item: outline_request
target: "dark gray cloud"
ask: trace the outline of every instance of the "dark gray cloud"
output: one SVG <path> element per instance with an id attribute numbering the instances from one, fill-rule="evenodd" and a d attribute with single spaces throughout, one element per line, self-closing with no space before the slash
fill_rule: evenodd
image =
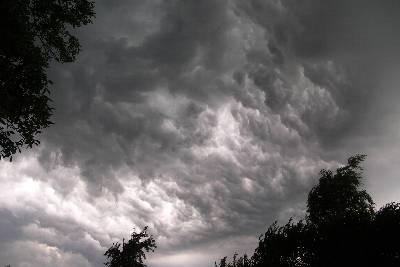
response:
<path id="1" fill-rule="evenodd" d="M 356 152 L 376 152 L 386 137 L 396 138 L 397 90 L 398 37 L 396 33 L 399 8 L 395 1 L 365 3 L 357 0 L 324 2 L 315 0 L 227 1 L 98 1 L 96 23 L 77 32 L 84 47 L 76 63 L 65 65 L 53 65 L 49 73 L 56 86 L 52 93 L 55 108 L 54 125 L 45 132 L 39 150 L 21 155 L 14 164 L 2 163 L 0 179 L 4 186 L 1 190 L 0 207 L 1 258 L 21 266 L 33 255 L 39 255 L 28 266 L 101 266 L 103 251 L 113 242 L 127 235 L 132 228 L 149 225 L 159 244 L 156 254 L 150 258 L 151 266 L 159 266 L 168 260 L 170 266 L 204 266 L 226 253 L 249 250 L 259 234 L 275 219 L 284 220 L 291 216 L 303 216 L 305 195 L 316 180 L 318 169 L 336 167 L 339 161 Z M 18 254 L 20 249 L 28 251 L 25 257 Z M 380 152 L 381 161 L 385 162 L 384 152 Z"/>
<path id="2" fill-rule="evenodd" d="M 399 62 L 398 44 L 400 40 L 397 28 L 399 24 L 399 2 L 390 0 L 365 2 L 356 0 L 344 1 L 321 1 L 317 0 L 299 1 L 256 1 L 249 1 L 242 5 L 248 17 L 258 24 L 265 28 L 272 41 L 270 45 L 280 61 L 294 62 L 301 65 L 304 69 L 304 75 L 315 84 L 327 89 L 340 109 L 346 113 L 337 121 L 329 121 L 328 125 L 319 125 L 315 129 L 322 144 L 332 147 L 337 147 L 342 141 L 357 135 L 369 135 L 373 132 L 378 135 L 383 133 L 379 130 L 383 127 L 381 118 L 398 110 L 387 108 L 387 102 L 397 96 L 392 89 L 382 87 L 382 80 L 386 80 L 388 71 L 398 68 Z M 371 129 L 370 125 L 371 121 L 381 125 L 376 129 Z M 282 108 L 282 103 L 274 102 L 278 107 Z"/>

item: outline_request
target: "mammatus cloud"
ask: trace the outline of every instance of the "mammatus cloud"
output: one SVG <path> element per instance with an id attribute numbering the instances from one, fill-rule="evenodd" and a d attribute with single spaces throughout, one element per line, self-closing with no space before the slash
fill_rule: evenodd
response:
<path id="1" fill-rule="evenodd" d="M 303 215 L 305 195 L 314 183 L 319 169 L 336 167 L 338 162 L 363 147 L 364 141 L 380 131 L 367 131 L 366 124 L 375 118 L 374 109 L 385 115 L 390 111 L 382 109 L 387 97 L 395 98 L 397 94 L 391 89 L 388 95 L 372 99 L 376 94 L 380 76 L 372 62 L 385 66 L 385 60 L 378 60 L 379 43 L 363 44 L 365 38 L 391 40 L 391 31 L 381 33 L 383 29 L 398 22 L 392 14 L 370 31 L 365 28 L 366 18 L 356 12 L 356 7 L 361 6 L 378 21 L 383 11 L 397 7 L 393 2 L 371 6 L 361 5 L 359 1 L 341 1 L 331 8 L 324 7 L 319 1 L 216 1 L 197 1 L 98 1 L 96 23 L 78 32 L 84 48 L 76 64 L 54 65 L 50 73 L 56 87 L 52 94 L 56 110 L 54 118 L 55 125 L 45 132 L 39 149 L 22 155 L 13 163 L 1 162 L 0 215 L 0 265 L 33 266 L 102 266 L 104 252 L 112 243 L 129 234 L 133 227 L 140 228 L 149 225 L 156 238 L 158 249 L 150 259 L 150 266 L 212 266 L 213 261 L 234 250 L 245 251 L 256 245 L 257 238 L 273 220 Z M 384 55 L 396 53 L 393 46 Z"/>

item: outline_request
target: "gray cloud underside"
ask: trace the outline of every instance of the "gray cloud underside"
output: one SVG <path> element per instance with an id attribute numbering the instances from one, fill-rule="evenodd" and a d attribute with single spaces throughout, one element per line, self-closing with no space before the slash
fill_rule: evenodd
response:
<path id="1" fill-rule="evenodd" d="M 77 33 L 84 47 L 76 63 L 51 66 L 50 75 L 56 87 L 52 93 L 55 108 L 54 125 L 43 134 L 41 146 L 36 152 L 22 154 L 13 165 L 2 162 L 1 182 L 5 185 L 0 200 L 0 264 L 12 263 L 16 266 L 101 266 L 105 248 L 135 227 L 149 225 L 160 245 L 149 266 L 209 266 L 218 257 L 235 249 L 245 251 L 255 244 L 258 235 L 275 219 L 284 220 L 291 216 L 303 216 L 305 195 L 315 182 L 319 169 L 337 167 L 338 161 L 355 152 L 364 152 L 365 141 L 384 142 L 376 136 L 393 134 L 388 130 L 388 122 L 397 111 L 396 75 L 390 73 L 399 63 L 398 45 L 399 5 L 396 1 L 365 2 L 360 0 L 320 1 L 315 0 L 249 1 L 97 1 L 97 21 Z"/>

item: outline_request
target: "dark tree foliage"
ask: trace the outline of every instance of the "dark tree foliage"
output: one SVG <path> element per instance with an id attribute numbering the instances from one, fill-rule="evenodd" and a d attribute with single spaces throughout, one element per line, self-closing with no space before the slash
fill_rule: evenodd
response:
<path id="1" fill-rule="evenodd" d="M 302 266 L 303 260 L 309 256 L 306 248 L 308 239 L 307 225 L 302 222 L 297 223 L 293 223 L 291 219 L 285 226 L 278 226 L 276 221 L 272 224 L 264 235 L 260 237 L 259 245 L 256 249 L 252 258 L 253 266 L 280 266 L 284 267 L 295 266 Z"/>
<path id="2" fill-rule="evenodd" d="M 48 80 L 46 73 L 50 60 L 53 59 L 61 63 L 73 61 L 80 50 L 80 46 L 77 38 L 70 33 L 71 29 L 90 23 L 94 15 L 94 2 L 89 0 L 0 0 L 0 34 L 1 38 L 0 47 L 0 158 L 12 158 L 13 153 L 20 152 L 22 147 L 31 147 L 39 143 L 35 136 L 51 124 L 50 119 L 53 110 L 49 105 L 49 86 L 52 82 Z"/>
<path id="3" fill-rule="evenodd" d="M 222 258 L 219 263 L 218 266 L 216 262 L 215 263 L 215 267 L 243 267 L 250 266 L 250 261 L 251 261 L 246 254 L 243 256 L 238 258 L 238 254 L 236 252 L 233 257 L 233 261 L 232 262 L 228 262 L 227 259 L 227 257 Z"/>
<path id="4" fill-rule="evenodd" d="M 253 255 L 242 267 L 326 267 L 349 266 L 400 266 L 400 203 L 389 203 L 378 211 L 374 211 L 374 204 L 369 194 L 361 188 L 362 174 L 361 162 L 365 159 L 365 155 L 357 155 L 350 158 L 346 166 L 338 169 L 334 172 L 322 169 L 319 182 L 309 193 L 307 205 L 307 215 L 305 219 L 298 222 L 290 221 L 282 226 L 278 226 L 276 222 L 270 226 L 265 234 L 260 237 L 259 244 Z M 215 267 L 235 267 L 236 259 L 231 263 L 226 261 L 226 257 Z"/>
<path id="5" fill-rule="evenodd" d="M 357 155 L 350 158 L 347 165 L 341 168 L 337 169 L 335 174 L 329 170 L 322 170 L 318 185 L 313 188 L 309 194 L 307 205 L 308 218 L 310 222 L 318 226 L 329 223 L 336 223 L 342 220 L 369 220 L 374 213 L 374 204 L 371 197 L 366 191 L 359 188 L 362 176 L 360 164 L 365 158 L 365 155 Z"/>
<path id="6" fill-rule="evenodd" d="M 388 203 L 376 213 L 374 221 L 374 226 L 372 234 L 373 234 L 374 242 L 380 245 L 372 248 L 372 254 L 375 255 L 374 262 L 376 266 L 400 266 L 400 203 Z"/>
<path id="7" fill-rule="evenodd" d="M 155 241 L 153 237 L 147 233 L 147 226 L 141 232 L 137 233 L 134 230 L 128 243 L 123 240 L 122 244 L 118 243 L 114 243 L 104 254 L 107 258 L 105 265 L 109 267 L 143 267 L 147 266 L 143 263 L 146 258 L 145 253 L 151 251 L 153 252 L 156 247 Z"/>

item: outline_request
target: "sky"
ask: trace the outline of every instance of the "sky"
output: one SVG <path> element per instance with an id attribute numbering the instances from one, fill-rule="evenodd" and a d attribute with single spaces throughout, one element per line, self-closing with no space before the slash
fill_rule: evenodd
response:
<path id="1" fill-rule="evenodd" d="M 258 238 L 273 221 L 286 222 L 290 217 L 301 218 L 305 214 L 307 193 L 317 183 L 319 169 L 336 169 L 355 153 L 366 154 L 364 186 L 372 196 L 378 208 L 386 203 L 400 200 L 400 104 L 400 32 L 400 2 L 396 0 L 367 1 L 363 0 L 180 0 L 114 0 L 97 0 L 95 22 L 75 31 L 83 48 L 75 63 L 51 65 L 48 74 L 54 84 L 51 92 L 54 124 L 40 135 L 41 144 L 37 148 L 24 151 L 11 162 L 0 161 L 0 267 L 9 264 L 14 267 L 101 267 L 105 259 L 103 254 L 112 243 L 128 238 L 133 229 L 140 230 L 147 225 L 158 246 L 147 258 L 148 267 L 210 267 L 223 256 L 252 251 L 257 246 Z"/>

